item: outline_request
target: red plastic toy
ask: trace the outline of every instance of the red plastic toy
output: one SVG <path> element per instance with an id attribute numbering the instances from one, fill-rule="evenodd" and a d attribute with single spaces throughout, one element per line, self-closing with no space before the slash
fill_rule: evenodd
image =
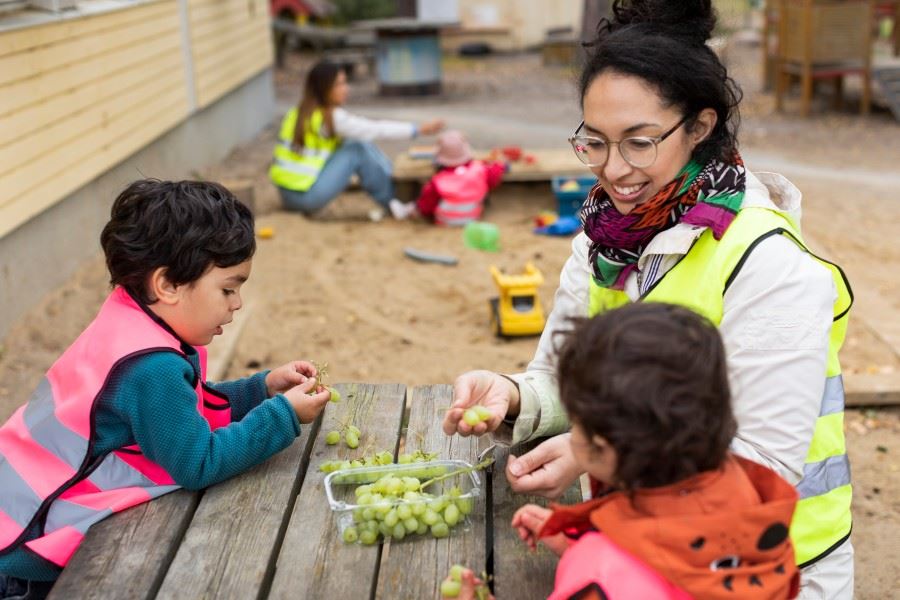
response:
<path id="1" fill-rule="evenodd" d="M 521 159 L 523 153 L 521 147 L 517 146 L 508 146 L 502 148 L 502 152 L 505 157 L 511 162 L 515 162 Z"/>

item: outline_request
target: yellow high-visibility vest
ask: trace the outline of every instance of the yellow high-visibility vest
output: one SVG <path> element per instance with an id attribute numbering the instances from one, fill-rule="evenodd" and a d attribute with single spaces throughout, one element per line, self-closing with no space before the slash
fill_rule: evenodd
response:
<path id="1" fill-rule="evenodd" d="M 851 528 L 851 477 L 843 431 L 844 395 L 838 353 L 845 337 L 852 294 L 848 281 L 838 266 L 813 256 L 832 273 L 838 294 L 833 309 L 825 388 L 813 436 L 804 467 L 804 474 L 797 487 L 800 496 L 790 530 L 798 564 L 802 567 L 833 550 L 849 537 Z M 723 312 L 723 296 L 749 254 L 758 243 L 774 235 L 785 235 L 808 253 L 797 226 L 785 213 L 753 206 L 741 210 L 720 240 L 716 240 L 710 230 L 704 231 L 686 255 L 642 296 L 639 300 L 665 302 L 685 306 L 704 316 L 717 326 L 721 323 Z M 589 316 L 624 305 L 630 301 L 625 292 L 601 287 L 591 279 L 590 285 Z"/>
<path id="2" fill-rule="evenodd" d="M 340 137 L 323 138 L 320 133 L 324 118 L 322 111 L 318 109 L 312 113 L 304 132 L 304 145 L 300 153 L 294 152 L 292 142 L 298 114 L 296 106 L 284 116 L 281 127 L 278 142 L 273 153 L 273 162 L 269 170 L 270 179 L 276 186 L 295 191 L 307 191 L 315 182 L 328 159 L 341 143 Z"/>

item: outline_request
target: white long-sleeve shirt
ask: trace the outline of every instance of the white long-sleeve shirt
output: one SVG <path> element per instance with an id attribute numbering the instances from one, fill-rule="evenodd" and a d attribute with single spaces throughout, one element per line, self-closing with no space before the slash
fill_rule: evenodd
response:
<path id="1" fill-rule="evenodd" d="M 830 272 L 785 236 L 772 236 L 757 244 L 723 297 L 724 313 L 719 328 L 726 349 L 733 409 L 739 427 L 731 449 L 740 455 L 770 467 L 794 485 L 799 481 L 818 415 L 825 381 L 829 336 L 836 291 Z M 572 253 L 562 269 L 559 288 L 534 358 L 525 372 L 511 376 L 519 383 L 522 405 L 511 434 L 516 442 L 562 432 L 569 426 L 559 401 L 553 336 L 573 316 L 587 316 L 589 291 L 588 238 L 582 232 L 572 240 Z M 688 250 L 705 228 L 680 224 L 655 236 L 639 260 L 639 271 L 630 275 L 624 290 L 634 302 L 652 281 L 666 273 Z M 756 176 L 748 172 L 744 206 L 767 206 L 790 212 L 799 221 L 801 195 L 798 189 L 780 175 L 763 173 Z"/>
<path id="2" fill-rule="evenodd" d="M 386 120 L 376 120 L 352 114 L 343 108 L 335 107 L 332 115 L 335 133 L 342 138 L 363 141 L 372 141 L 376 139 L 410 139 L 416 137 L 418 132 L 416 124 L 409 122 Z"/>

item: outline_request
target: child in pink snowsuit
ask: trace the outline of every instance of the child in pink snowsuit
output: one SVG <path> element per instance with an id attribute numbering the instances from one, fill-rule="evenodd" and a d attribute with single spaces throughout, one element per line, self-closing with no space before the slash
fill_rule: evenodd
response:
<path id="1" fill-rule="evenodd" d="M 438 137 L 435 161 L 438 170 L 425 185 L 415 205 L 409 204 L 404 216 L 411 216 L 415 212 L 439 225 L 450 226 L 462 226 L 481 217 L 485 199 L 489 191 L 498 186 L 507 167 L 503 162 L 485 162 L 473 158 L 471 148 L 463 133 L 450 129 Z M 393 216 L 398 217 L 398 211 L 392 206 Z"/>

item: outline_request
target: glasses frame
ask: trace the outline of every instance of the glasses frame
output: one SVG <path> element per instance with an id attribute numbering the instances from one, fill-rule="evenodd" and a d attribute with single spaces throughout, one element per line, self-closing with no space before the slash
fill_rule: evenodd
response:
<path id="1" fill-rule="evenodd" d="M 616 141 L 609 140 L 601 137 L 583 135 L 579 135 L 579 133 L 585 125 L 584 119 L 568 139 L 568 140 L 580 162 L 589 167 L 603 167 L 608 162 L 612 146 L 617 146 L 630 140 L 636 139 L 649 142 L 653 144 L 655 153 L 653 159 L 650 163 L 642 165 L 635 164 L 624 155 L 619 148 L 619 153 L 623 160 L 631 166 L 638 169 L 647 168 L 653 165 L 658 157 L 658 145 L 663 141 L 670 136 L 686 122 L 690 117 L 690 115 L 686 115 L 671 128 L 665 132 L 658 136 L 632 136 Z M 593 164 L 583 161 L 576 145 L 576 140 L 595 140 L 603 143 L 607 145 L 607 152 L 606 157 L 602 163 Z"/>

